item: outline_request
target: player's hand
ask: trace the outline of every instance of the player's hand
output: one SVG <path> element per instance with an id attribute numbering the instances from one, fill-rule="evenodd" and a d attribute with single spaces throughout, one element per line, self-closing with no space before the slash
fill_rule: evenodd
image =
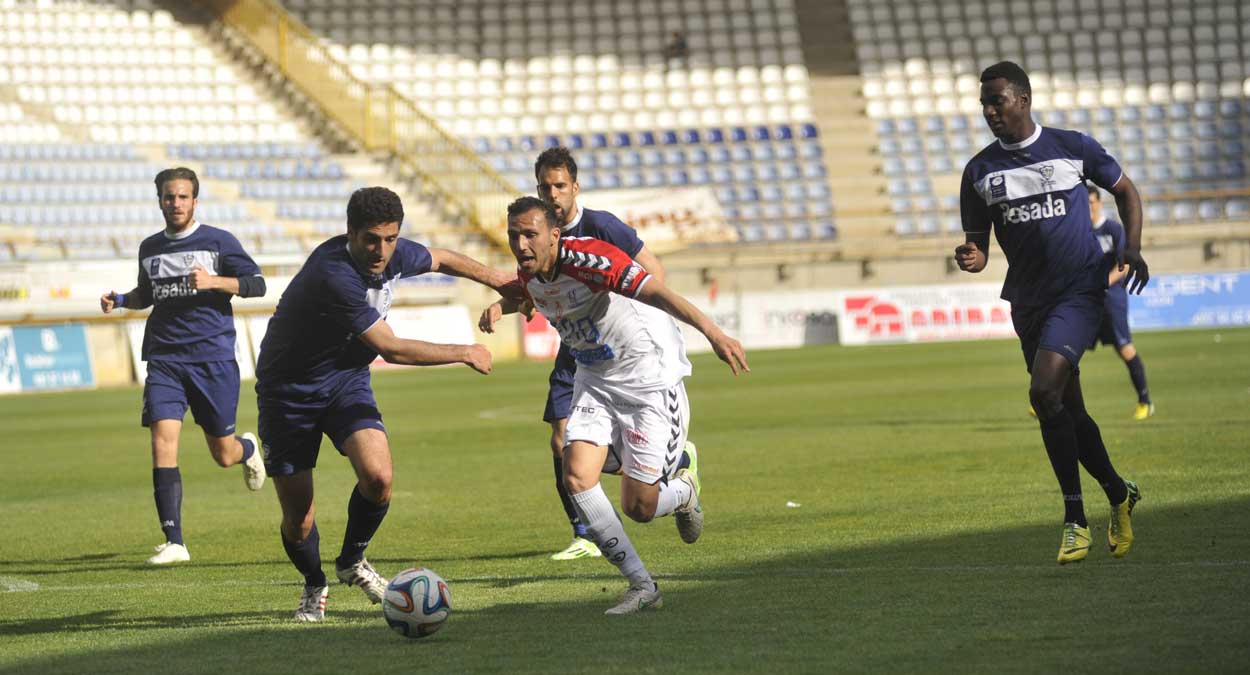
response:
<path id="1" fill-rule="evenodd" d="M 117 300 L 118 295 L 115 291 L 111 291 L 101 296 L 100 301 L 100 305 L 103 313 L 107 314 L 120 305 L 120 304 Z"/>
<path id="2" fill-rule="evenodd" d="M 729 336 L 722 331 L 717 330 L 714 334 L 707 337 L 716 355 L 723 361 L 727 363 L 735 376 L 742 372 L 750 372 L 744 350 L 739 341 Z"/>
<path id="3" fill-rule="evenodd" d="M 980 251 L 979 248 L 975 242 L 967 242 L 955 248 L 955 260 L 962 271 L 976 273 L 984 269 L 987 259 L 984 252 Z"/>
<path id="4" fill-rule="evenodd" d="M 480 317 L 478 326 L 480 331 L 486 333 L 494 333 L 493 325 L 502 318 L 502 308 L 500 302 L 495 302 L 484 310 Z"/>
<path id="5" fill-rule="evenodd" d="M 1139 294 L 1146 286 L 1149 280 L 1148 265 L 1141 255 L 1139 250 L 1126 249 L 1117 260 L 1118 269 L 1123 270 L 1126 266 L 1128 270 L 1124 278 L 1124 283 L 1129 293 Z"/>
<path id="6" fill-rule="evenodd" d="M 530 299 L 526 298 L 518 308 L 518 312 L 528 321 L 533 319 L 535 312 L 535 305 Z"/>
<path id="7" fill-rule="evenodd" d="M 216 278 L 200 264 L 196 264 L 188 278 L 189 287 L 195 290 L 211 290 L 213 287 L 213 280 Z"/>
<path id="8" fill-rule="evenodd" d="M 464 363 L 472 368 L 482 374 L 489 374 L 492 369 L 492 355 L 486 347 L 480 344 L 475 344 L 466 347 L 466 352 Z"/>

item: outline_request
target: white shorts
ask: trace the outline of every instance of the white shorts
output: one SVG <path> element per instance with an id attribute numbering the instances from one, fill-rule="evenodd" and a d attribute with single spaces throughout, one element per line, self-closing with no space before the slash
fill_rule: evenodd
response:
<path id="1" fill-rule="evenodd" d="M 567 423 L 564 442 L 566 446 L 574 441 L 584 441 L 611 448 L 610 455 L 615 455 L 624 474 L 646 484 L 651 484 L 675 474 L 688 434 L 689 404 L 683 381 L 666 390 L 629 394 L 601 389 L 578 380 L 575 384 L 571 413 Z M 609 457 L 608 464 L 612 466 L 614 457 Z"/>

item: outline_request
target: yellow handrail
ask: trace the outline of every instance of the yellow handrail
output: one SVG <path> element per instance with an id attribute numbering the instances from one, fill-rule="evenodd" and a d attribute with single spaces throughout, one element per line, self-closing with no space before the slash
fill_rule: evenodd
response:
<path id="1" fill-rule="evenodd" d="M 506 246 L 506 205 L 518 194 L 512 184 L 492 169 L 486 162 L 391 85 L 368 84 L 351 73 L 349 66 L 332 56 L 324 41 L 273 0 L 197 0 L 223 23 L 249 40 L 256 50 L 293 84 L 301 89 L 326 115 L 355 138 L 365 149 L 389 151 L 406 170 L 412 171 L 442 199 L 498 245 Z"/>

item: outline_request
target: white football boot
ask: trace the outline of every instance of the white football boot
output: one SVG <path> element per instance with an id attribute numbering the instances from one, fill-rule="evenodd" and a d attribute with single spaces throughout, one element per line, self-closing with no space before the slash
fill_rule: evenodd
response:
<path id="1" fill-rule="evenodd" d="M 324 622 L 326 601 L 328 594 L 328 586 L 309 587 L 305 585 L 301 598 L 300 603 L 294 614 L 295 620 L 301 622 Z"/>
<path id="2" fill-rule="evenodd" d="M 658 609 L 664 604 L 657 584 L 652 580 L 638 585 L 633 585 L 627 590 L 619 604 L 607 610 L 605 615 L 621 615 L 640 612 L 649 609 Z"/>
<path id="3" fill-rule="evenodd" d="M 263 486 L 267 477 L 261 446 L 256 436 L 250 432 L 242 435 L 243 438 L 252 442 L 254 449 L 252 456 L 243 463 L 243 474 L 245 482 L 250 491 L 259 491 Z"/>
<path id="4" fill-rule="evenodd" d="M 156 554 L 148 558 L 146 562 L 152 565 L 162 565 L 180 562 L 186 562 L 190 560 L 190 555 L 185 545 L 170 542 L 166 542 L 155 547 Z"/>
<path id="5" fill-rule="evenodd" d="M 339 580 L 346 584 L 359 587 L 373 604 L 377 604 L 382 601 L 389 581 L 377 572 L 367 560 L 363 558 L 359 561 L 345 569 L 338 569 L 336 564 L 336 574 Z"/>

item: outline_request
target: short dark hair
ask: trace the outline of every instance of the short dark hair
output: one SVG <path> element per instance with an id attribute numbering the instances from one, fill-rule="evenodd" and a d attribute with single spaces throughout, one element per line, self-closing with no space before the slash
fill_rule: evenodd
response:
<path id="1" fill-rule="evenodd" d="M 507 208 L 507 221 L 509 225 L 513 224 L 517 218 L 533 210 L 541 210 L 551 227 L 560 227 L 560 221 L 556 214 L 554 206 L 543 200 L 532 196 L 524 196 L 514 200 Z"/>
<path id="2" fill-rule="evenodd" d="M 1022 67 L 1011 61 L 1002 61 L 987 68 L 982 72 L 980 80 L 982 83 L 1001 78 L 1006 79 L 1009 84 L 1016 89 L 1017 94 L 1025 94 L 1031 96 L 1031 85 L 1027 74 Z"/>
<path id="3" fill-rule="evenodd" d="M 193 197 L 198 199 L 199 185 L 198 177 L 192 169 L 185 167 L 177 167 L 163 170 L 158 173 L 155 178 L 155 184 L 158 197 L 161 197 L 164 185 L 171 180 L 187 180 L 191 182 L 193 191 Z"/>
<path id="4" fill-rule="evenodd" d="M 1093 183 L 1089 181 L 1085 181 L 1085 185 L 1090 195 L 1094 197 L 1101 202 L 1102 198 L 1101 191 L 1098 186 Z"/>
<path id="5" fill-rule="evenodd" d="M 382 223 L 397 222 L 402 225 L 404 214 L 402 203 L 398 195 L 387 188 L 375 186 L 357 189 L 352 193 L 347 206 L 347 224 L 350 229 L 369 228 Z"/>
<path id="6" fill-rule="evenodd" d="M 546 170 L 562 168 L 567 170 L 571 179 L 577 181 L 578 170 L 576 163 L 567 147 L 559 146 L 546 149 L 537 158 L 534 168 L 536 180 L 541 181 L 541 174 Z"/>

